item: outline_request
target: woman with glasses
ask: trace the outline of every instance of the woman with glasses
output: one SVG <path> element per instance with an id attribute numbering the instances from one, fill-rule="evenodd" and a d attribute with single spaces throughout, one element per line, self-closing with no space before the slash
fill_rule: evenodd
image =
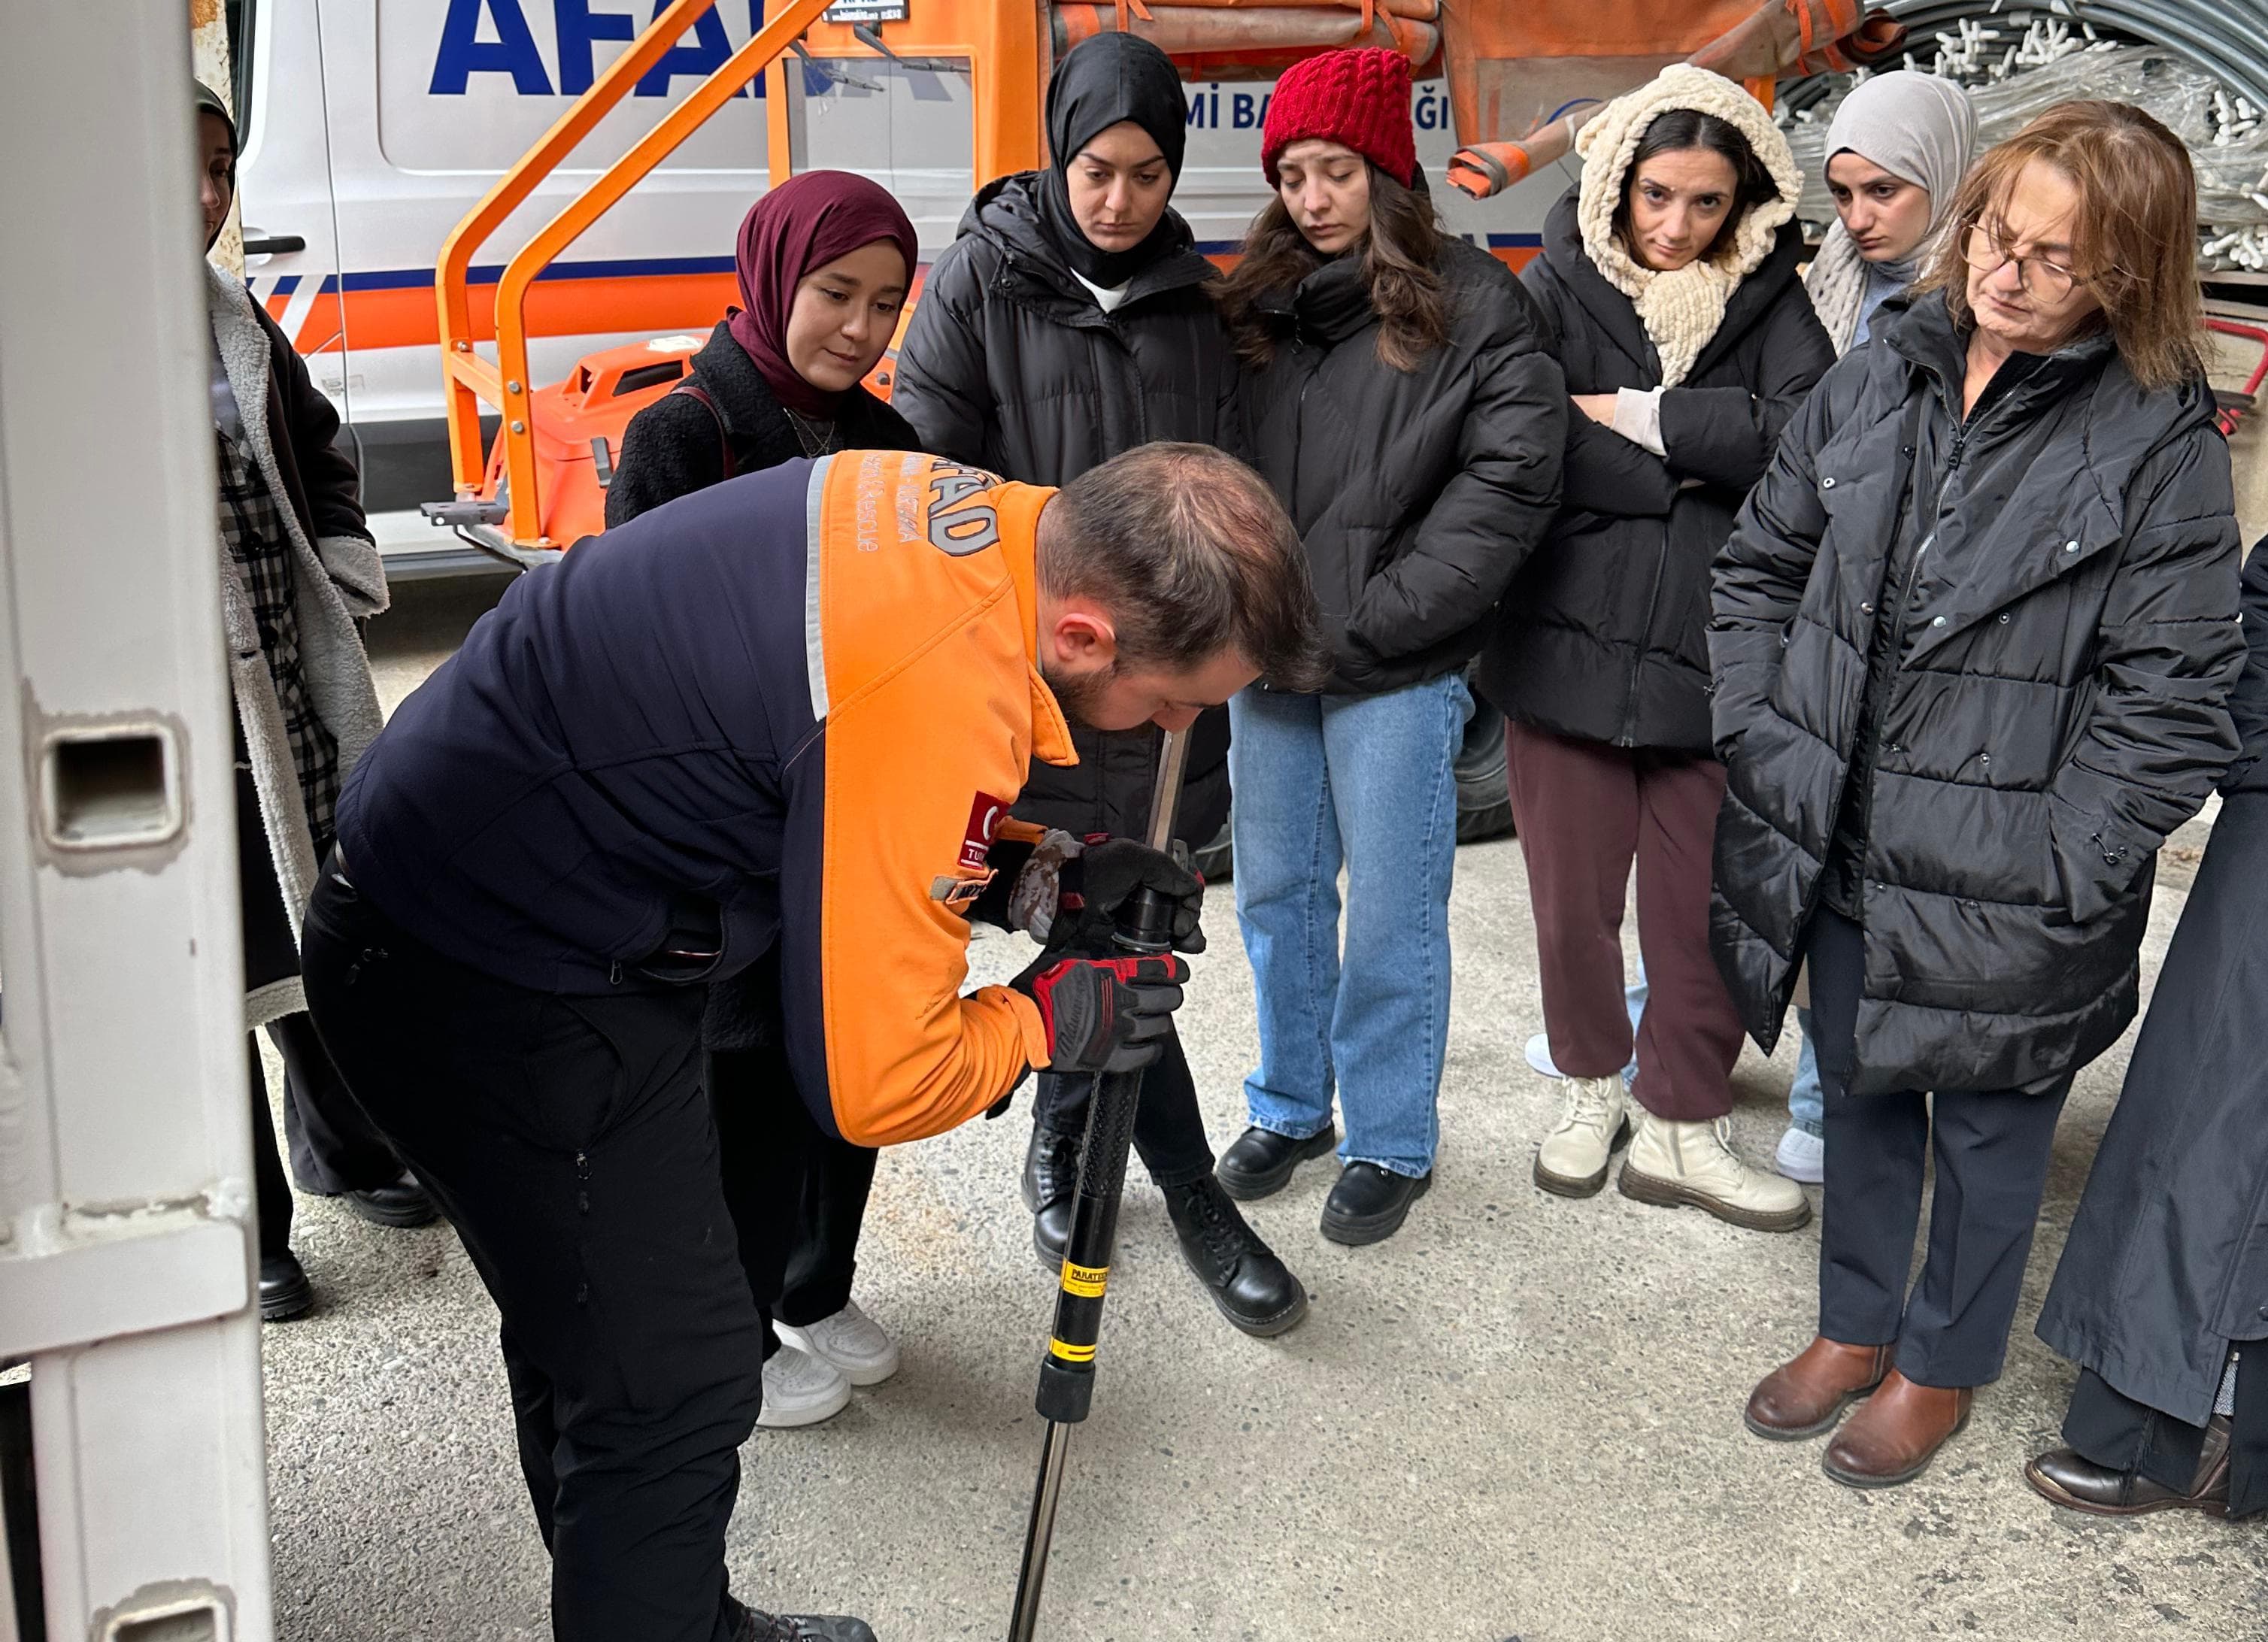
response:
<path id="1" fill-rule="evenodd" d="M 2133 1019 L 2156 849 L 2201 806 L 2236 748 L 2226 699 L 2242 658 L 2230 462 L 2203 373 L 2193 172 L 2181 142 L 2147 114 L 2117 103 L 2079 102 L 2055 108 L 1987 156 L 1960 190 L 1948 238 L 1906 311 L 1878 313 L 1874 343 L 1836 366 L 1791 431 L 1716 566 L 1712 644 L 1716 732 L 1731 775 L 1717 839 L 1713 945 L 1750 1031 L 1769 1049 L 1804 969 L 1826 1094 L 1826 1189 L 1817 1338 L 1756 1387 L 1745 1417 L 1757 1435 L 1785 1441 L 1827 1435 L 1855 1399 L 1868 1398 L 1825 1448 L 1827 1474 L 1854 1488 L 1908 1482 L 1968 1420 L 1975 1390 L 1999 1373 L 2060 1110 L 2075 1075 Z M 1907 1281 L 1930 1153 L 1937 1176 L 1927 1253 L 1910 1294 Z"/>

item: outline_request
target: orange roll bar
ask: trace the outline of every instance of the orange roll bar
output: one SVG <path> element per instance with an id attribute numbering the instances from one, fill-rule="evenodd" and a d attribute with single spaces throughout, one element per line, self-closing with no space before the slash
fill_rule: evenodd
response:
<path id="1" fill-rule="evenodd" d="M 822 14 L 830 0 L 794 0 L 537 233 L 507 264 L 495 292 L 497 367 L 487 367 L 472 350 L 468 278 L 472 254 L 494 230 L 633 87 L 715 0 L 674 0 L 644 33 L 605 70 L 533 149 L 504 175 L 449 237 L 437 265 L 453 472 L 459 496 L 476 495 L 483 469 L 479 446 L 478 407 L 482 397 L 501 407 L 511 534 L 516 541 L 543 547 L 536 446 L 532 422 L 526 312 L 528 291 L 541 271 L 747 83 L 773 62 Z"/>

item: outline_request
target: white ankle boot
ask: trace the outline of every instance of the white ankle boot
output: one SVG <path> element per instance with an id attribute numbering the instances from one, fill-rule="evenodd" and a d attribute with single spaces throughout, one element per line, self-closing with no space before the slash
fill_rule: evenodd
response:
<path id="1" fill-rule="evenodd" d="M 1534 1167 L 1534 1181 L 1542 1189 L 1565 1197 L 1585 1197 L 1596 1194 L 1604 1184 L 1613 1151 L 1627 1136 L 1628 1095 L 1620 1076 L 1600 1078 L 1569 1078 L 1565 1080 L 1562 1114 L 1539 1146 Z"/>
<path id="2" fill-rule="evenodd" d="M 1621 1193 L 1635 1200 L 1660 1206 L 1694 1205 L 1731 1224 L 1761 1231 L 1783 1232 L 1796 1230 L 1808 1222 L 1812 1211 L 1800 1185 L 1778 1175 L 1750 1167 L 1730 1150 L 1730 1121 L 1674 1122 L 1642 1111 L 1619 1181 Z"/>

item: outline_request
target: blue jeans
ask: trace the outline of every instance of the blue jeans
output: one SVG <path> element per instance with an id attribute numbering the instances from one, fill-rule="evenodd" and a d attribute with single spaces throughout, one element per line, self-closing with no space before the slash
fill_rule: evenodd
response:
<path id="1" fill-rule="evenodd" d="M 1788 1101 L 1791 1126 L 1815 1138 L 1823 1136 L 1823 1095 L 1814 1038 L 1813 1012 L 1807 1007 L 1796 1011 L 1800 1039 L 1798 1071 L 1789 1091 Z"/>
<path id="2" fill-rule="evenodd" d="M 1456 799 L 1452 762 L 1473 703 L 1462 678 L 1454 674 L 1373 697 L 1309 696 L 1247 688 L 1231 702 L 1235 898 L 1256 986 L 1261 1064 L 1246 1086 L 1251 1123 L 1283 1136 L 1306 1138 L 1329 1127 L 1336 1086 L 1346 1123 L 1341 1162 L 1367 1162 L 1413 1178 L 1431 1172 L 1438 1137 L 1437 1101 L 1447 1044 L 1451 968 L 1447 914 L 1454 861 Z M 1339 874 L 1347 872 L 1344 957 L 1341 949 Z"/>

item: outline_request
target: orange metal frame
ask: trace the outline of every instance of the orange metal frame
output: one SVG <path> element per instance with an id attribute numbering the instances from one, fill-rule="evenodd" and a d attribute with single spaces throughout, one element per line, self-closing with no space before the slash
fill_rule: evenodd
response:
<path id="1" fill-rule="evenodd" d="M 487 474 L 479 422 L 483 401 L 501 410 L 503 531 L 480 527 L 478 539 L 511 557 L 558 546 L 544 534 L 541 468 L 528 370 L 529 291 L 541 271 L 749 81 L 768 73 L 767 124 L 771 183 L 784 181 L 792 168 L 788 47 L 803 39 L 815 58 L 842 60 L 897 55 L 966 62 L 972 82 L 974 181 L 978 184 L 1044 163 L 1042 112 L 1058 22 L 1055 0 L 917 0 L 908 20 L 875 26 L 880 53 L 846 25 L 822 20 L 830 0 L 790 0 L 748 40 L 512 255 L 493 292 L 497 364 L 477 354 L 468 270 L 475 254 L 717 0 L 673 0 L 449 234 L 436 264 L 436 287 L 453 478 L 460 501 L 478 501 Z M 1242 6 L 1312 17 L 1353 10 L 1362 30 L 1386 25 L 1393 42 L 1411 52 L 1443 45 L 1461 141 L 1470 144 L 1489 129 L 1473 74 L 1477 60 L 1607 51 L 1661 55 L 1739 22 L 1734 34 L 1792 33 L 1807 49 L 1818 32 L 1856 21 L 1863 0 L 1471 0 L 1453 9 L 1425 0 L 1090 0 L 1063 20 L 1070 35 L 1111 26 L 1176 40 L 1184 72 L 1212 64 L 1226 77 L 1240 40 L 1270 61 L 1320 48 L 1276 40 L 1285 29 L 1237 32 L 1191 21 Z M 1739 63 L 1732 71 L 1760 75 L 1749 85 L 1765 101 L 1772 94 L 1769 65 Z"/>
<path id="2" fill-rule="evenodd" d="M 537 447 L 532 420 L 526 315 L 529 290 L 542 270 L 758 73 L 770 72 L 767 114 L 771 181 L 784 181 L 791 166 L 786 51 L 799 39 L 807 40 L 814 55 L 835 59 L 877 56 L 847 26 L 821 23 L 829 0 L 793 0 L 543 227 L 507 264 L 495 289 L 494 331 L 498 361 L 493 366 L 475 352 L 468 273 L 473 256 L 491 234 L 577 147 L 716 0 L 674 0 L 496 184 L 448 237 L 435 269 L 449 439 L 455 493 L 461 500 L 479 496 L 486 469 L 478 423 L 483 401 L 502 411 L 506 535 L 520 549 L 558 546 L 541 533 Z M 881 25 L 902 55 L 968 60 L 976 112 L 973 151 L 977 182 L 1041 164 L 1040 107 L 1048 66 L 1046 0 L 930 0 L 916 11 L 928 27 L 917 31 L 912 23 Z"/>

